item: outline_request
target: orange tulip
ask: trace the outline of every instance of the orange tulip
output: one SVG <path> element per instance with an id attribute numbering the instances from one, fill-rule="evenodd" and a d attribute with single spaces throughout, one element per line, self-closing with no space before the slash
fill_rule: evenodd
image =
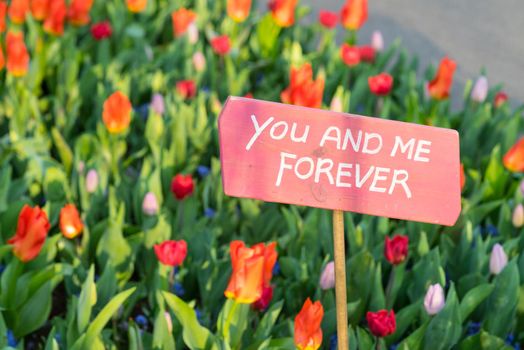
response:
<path id="1" fill-rule="evenodd" d="M 48 0 L 31 0 L 31 12 L 33 17 L 37 20 L 42 20 L 46 18 L 49 10 L 50 1 Z"/>
<path id="2" fill-rule="evenodd" d="M 308 298 L 304 304 L 301 310 L 295 319 L 294 326 L 294 341 L 299 350 L 317 350 L 321 345 L 323 336 L 321 326 L 322 319 L 324 315 L 324 310 L 322 305 L 319 300 L 314 303 Z"/>
<path id="3" fill-rule="evenodd" d="M 60 214 L 59 223 L 60 229 L 62 233 L 66 238 L 73 239 L 81 233 L 83 229 L 83 224 L 78 211 L 74 204 L 67 204 L 61 209 Z"/>
<path id="4" fill-rule="evenodd" d="M 454 72 L 456 68 L 456 63 L 452 60 L 447 57 L 444 57 L 441 62 L 436 76 L 429 84 L 428 87 L 429 95 L 435 99 L 440 100 L 448 98 L 450 91 L 452 83 L 453 77 Z"/>
<path id="5" fill-rule="evenodd" d="M 269 7 L 272 13 L 273 18 L 278 25 L 282 27 L 289 27 L 293 25 L 295 20 L 294 15 L 295 17 L 295 9 L 299 0 L 270 0 Z"/>
<path id="6" fill-rule="evenodd" d="M 12 238 L 8 240 L 8 244 L 13 245 L 13 252 L 15 256 L 23 262 L 27 262 L 32 260 L 37 257 L 46 239 L 50 226 L 46 213 L 39 208 L 38 206 L 33 208 L 25 204 L 19 215 L 16 233 Z"/>
<path id="7" fill-rule="evenodd" d="M 29 0 L 12 0 L 10 5 L 9 8 L 8 13 L 11 21 L 16 24 L 23 24 L 25 21 L 26 15 L 29 10 L 30 4 L 29 5 Z"/>
<path id="8" fill-rule="evenodd" d="M 27 72 L 29 67 L 29 55 L 26 48 L 22 32 L 13 32 L 9 31 L 7 35 L 6 41 L 7 63 L 7 69 L 9 73 L 16 77 L 24 76 Z"/>
<path id="9" fill-rule="evenodd" d="M 5 32 L 6 28 L 6 17 L 8 6 L 5 2 L 0 0 L 0 33 L 1 33 Z"/>
<path id="10" fill-rule="evenodd" d="M 273 267 L 276 261 L 275 242 L 268 245 L 261 243 L 249 248 L 241 241 L 233 241 L 230 245 L 230 252 L 232 267 L 232 274 L 225 292 L 225 296 L 235 300 L 240 303 L 251 304 L 261 298 L 265 282 L 269 286 Z"/>
<path id="11" fill-rule="evenodd" d="M 110 133 L 120 133 L 128 128 L 131 120 L 132 105 L 126 95 L 119 91 L 117 91 L 110 96 L 104 103 L 103 108 L 103 121 L 105 125 Z"/>
<path id="12" fill-rule="evenodd" d="M 82 26 L 87 25 L 90 21 L 90 17 L 89 13 L 93 5 L 94 0 L 72 0 L 69 6 L 67 16 L 68 20 L 75 26 Z"/>
<path id="13" fill-rule="evenodd" d="M 173 30 L 175 37 L 179 37 L 185 33 L 190 25 L 195 21 L 196 17 L 196 13 L 191 10 L 185 8 L 181 8 L 172 13 L 172 20 Z"/>
<path id="14" fill-rule="evenodd" d="M 321 77 L 317 77 L 317 81 L 313 80 L 313 73 L 311 64 L 307 63 L 298 68 L 291 68 L 290 84 L 288 88 L 281 93 L 281 100 L 285 103 L 314 108 L 320 108 L 322 104 L 322 99 L 324 88 L 324 79 Z"/>
<path id="15" fill-rule="evenodd" d="M 460 166 L 460 184 L 461 192 L 464 189 L 466 181 L 464 166 L 462 163 Z"/>
<path id="16" fill-rule="evenodd" d="M 3 52 L 3 50 L 0 45 L 0 71 L 4 68 L 5 64 L 5 58 Z"/>
<path id="17" fill-rule="evenodd" d="M 127 6 L 129 10 L 130 11 L 134 13 L 138 13 L 143 11 L 146 8 L 147 4 L 147 0 L 127 0 Z"/>
<path id="18" fill-rule="evenodd" d="M 239 23 L 245 21 L 249 15 L 252 1 L 250 0 L 227 0 L 227 13 L 230 18 Z"/>
<path id="19" fill-rule="evenodd" d="M 350 30 L 357 30 L 364 24 L 367 19 L 368 15 L 367 4 L 367 0 L 347 0 L 341 11 L 342 24 L 346 28 Z"/>
<path id="20" fill-rule="evenodd" d="M 512 146 L 510 150 L 504 155 L 503 159 L 503 163 L 505 167 L 509 170 L 513 172 L 524 172 L 524 136 L 518 140 L 516 144 Z"/>
<path id="21" fill-rule="evenodd" d="M 67 13 L 67 9 L 66 5 L 65 0 L 53 0 L 50 5 L 48 14 L 44 22 L 44 29 L 46 32 L 56 36 L 59 36 L 63 35 L 64 29 L 64 24 Z"/>

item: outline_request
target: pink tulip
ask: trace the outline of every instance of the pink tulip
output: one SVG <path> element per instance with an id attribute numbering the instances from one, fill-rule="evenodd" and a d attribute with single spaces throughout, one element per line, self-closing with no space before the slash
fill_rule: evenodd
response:
<path id="1" fill-rule="evenodd" d="M 334 263 L 335 262 L 331 261 L 325 267 L 321 275 L 320 280 L 320 285 L 323 290 L 326 290 L 334 288 L 335 284 L 335 274 Z"/>

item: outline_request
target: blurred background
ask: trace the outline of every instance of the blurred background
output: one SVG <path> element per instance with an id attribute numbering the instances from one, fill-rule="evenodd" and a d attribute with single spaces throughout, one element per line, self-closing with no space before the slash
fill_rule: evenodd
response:
<path id="1" fill-rule="evenodd" d="M 369 0 L 369 19 L 361 31 L 361 40 L 368 42 L 372 32 L 377 29 L 382 32 L 387 46 L 400 37 L 403 45 L 410 53 L 419 55 L 422 70 L 429 64 L 437 66 L 440 59 L 447 55 L 458 63 L 453 94 L 462 94 L 462 89 L 467 79 L 475 79 L 484 67 L 491 87 L 502 82 L 514 106 L 524 103 L 524 0 L 514 0 L 480 1 L 476 0 Z M 310 20 L 317 20 L 320 8 L 338 12 L 343 4 L 344 0 L 301 0 L 302 4 L 310 5 L 314 10 L 310 16 Z"/>

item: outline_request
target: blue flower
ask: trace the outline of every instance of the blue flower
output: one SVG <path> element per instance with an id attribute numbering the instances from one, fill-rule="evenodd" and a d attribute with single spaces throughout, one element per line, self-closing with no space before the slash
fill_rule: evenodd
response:
<path id="1" fill-rule="evenodd" d="M 144 104 L 135 108 L 136 113 L 140 115 L 143 119 L 147 119 L 149 112 L 149 104 Z"/>
<path id="2" fill-rule="evenodd" d="M 338 342 L 337 334 L 333 334 L 330 338 L 329 343 L 329 350 L 337 350 L 337 346 Z"/>
<path id="3" fill-rule="evenodd" d="M 278 261 L 276 261 L 275 266 L 274 264 L 273 270 L 272 272 L 274 276 L 278 276 L 281 272 L 280 266 Z"/>
<path id="4" fill-rule="evenodd" d="M 139 315 L 135 317 L 135 321 L 138 326 L 142 328 L 146 328 L 148 324 L 148 322 L 147 318 L 143 315 Z"/>
<path id="5" fill-rule="evenodd" d="M 203 318 L 203 316 L 201 311 L 197 308 L 195 308 L 195 311 L 197 319 L 201 325 L 203 322 L 202 316 Z"/>
<path id="6" fill-rule="evenodd" d="M 208 218 L 212 218 L 216 215 L 216 211 L 214 209 L 210 208 L 205 208 L 204 213 L 204 215 Z"/>
<path id="7" fill-rule="evenodd" d="M 467 335 L 471 336 L 472 335 L 479 333 L 481 326 L 481 324 L 477 322 L 471 322 L 468 324 L 467 331 Z"/>
<path id="8" fill-rule="evenodd" d="M 17 342 L 15 337 L 12 331 L 8 329 L 7 332 L 7 340 L 8 346 L 12 347 L 16 347 L 17 346 Z"/>
<path id="9" fill-rule="evenodd" d="M 6 267 L 5 265 L 1 264 L 0 265 L 0 275 L 3 273 Z"/>
<path id="10" fill-rule="evenodd" d="M 211 88 L 207 86 L 203 86 L 200 90 L 204 93 L 207 94 L 212 90 L 209 89 Z"/>
<path id="11" fill-rule="evenodd" d="M 60 344 L 62 339 L 61 335 L 58 331 L 57 333 L 55 333 L 54 339 Z"/>
<path id="12" fill-rule="evenodd" d="M 498 236 L 499 234 L 498 228 L 495 226 L 491 224 L 487 224 L 489 225 L 486 225 L 485 230 L 484 232 L 492 236 Z"/>
<path id="13" fill-rule="evenodd" d="M 264 78 L 264 74 L 263 73 L 259 73 L 256 78 L 256 84 L 257 86 L 261 84 Z"/>
<path id="14" fill-rule="evenodd" d="M 176 295 L 180 297 L 184 295 L 185 293 L 185 291 L 181 283 L 177 282 L 175 282 L 173 286 L 172 290 L 174 293 Z"/>
<path id="15" fill-rule="evenodd" d="M 389 349 L 390 350 L 396 350 L 398 348 L 399 344 L 392 344 Z"/>
<path id="16" fill-rule="evenodd" d="M 209 167 L 203 165 L 199 165 L 197 168 L 197 171 L 200 177 L 203 178 L 209 175 L 210 171 Z"/>

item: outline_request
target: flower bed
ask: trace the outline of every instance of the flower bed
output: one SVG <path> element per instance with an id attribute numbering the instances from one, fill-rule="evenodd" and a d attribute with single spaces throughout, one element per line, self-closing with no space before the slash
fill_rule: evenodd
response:
<path id="1" fill-rule="evenodd" d="M 522 130 L 522 108 L 513 111 L 499 85 L 489 89 L 485 76 L 467 83 L 464 92 L 453 91 L 453 76 L 457 63 L 446 56 L 436 70 L 429 66 L 419 78 L 417 61 L 395 42 L 385 46 L 379 31 L 366 43 L 357 33 L 367 18 L 367 0 L 347 0 L 339 14 L 321 10 L 318 22 L 305 25 L 302 20 L 309 10 L 293 0 L 270 0 L 268 12 L 256 13 L 250 0 L 207 1 L 127 0 L 13 0 L 0 2 L 0 31 L 3 35 L 0 65 L 4 82 L 0 88 L 0 260 L 0 345 L 30 349 L 185 349 L 335 349 L 336 335 L 332 231 L 329 211 L 226 197 L 222 189 L 218 148 L 217 117 L 227 96 L 234 95 L 457 129 L 461 136 L 463 210 L 455 227 L 447 227 L 346 213 L 349 333 L 350 349 L 507 349 L 516 348 L 524 335 L 524 311 L 522 307 L 524 199 L 524 142 L 517 139 Z M 461 110 L 450 110 L 450 93 L 464 95 Z M 338 21 L 347 35 L 341 46 L 334 39 Z"/>

